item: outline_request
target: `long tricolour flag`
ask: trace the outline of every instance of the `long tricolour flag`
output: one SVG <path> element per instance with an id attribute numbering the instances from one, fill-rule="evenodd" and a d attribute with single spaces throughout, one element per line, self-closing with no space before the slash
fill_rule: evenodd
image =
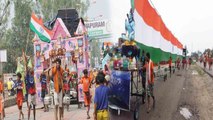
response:
<path id="1" fill-rule="evenodd" d="M 156 11 L 151 5 L 148 0 L 134 0 L 135 9 L 134 13 L 135 27 L 135 40 L 138 44 L 141 49 L 145 50 L 145 52 L 149 52 L 151 55 L 152 60 L 156 63 L 162 61 L 167 61 L 171 55 L 173 58 L 174 61 L 178 55 L 182 55 L 182 50 L 183 46 L 177 39 L 170 31 L 166 26 L 161 18 Z"/>
<path id="2" fill-rule="evenodd" d="M 30 25 L 30 29 L 36 33 L 40 39 L 41 41 L 50 43 L 52 35 L 52 32 L 46 28 L 43 24 L 43 22 L 41 18 L 40 19 L 37 17 L 36 16 L 34 13 L 32 13 L 31 18 Z"/>

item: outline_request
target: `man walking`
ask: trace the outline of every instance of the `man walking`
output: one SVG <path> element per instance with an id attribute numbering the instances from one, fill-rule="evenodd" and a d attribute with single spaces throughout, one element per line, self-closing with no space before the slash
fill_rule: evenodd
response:
<path id="1" fill-rule="evenodd" d="M 155 98 L 153 93 L 154 87 L 154 65 L 151 59 L 150 60 L 150 55 L 148 52 L 146 55 L 146 62 L 147 60 L 146 69 L 146 85 L 147 95 L 148 99 L 147 97 L 148 102 L 148 106 L 147 113 L 149 113 L 151 109 L 150 98 L 151 97 L 153 101 L 153 109 L 155 106 Z"/>
<path id="2" fill-rule="evenodd" d="M 55 88 L 54 94 L 55 110 L 55 120 L 56 120 L 60 119 L 59 120 L 63 119 L 63 95 L 64 91 L 63 84 L 63 75 L 64 71 L 62 67 L 61 66 L 61 61 L 58 57 L 56 60 L 56 65 L 54 68 L 53 66 L 52 73 L 54 84 L 54 90 Z M 59 116 L 58 118 L 58 114 L 59 112 Z"/>
<path id="3" fill-rule="evenodd" d="M 36 108 L 35 110 L 36 104 L 36 90 L 34 78 L 34 72 L 32 68 L 31 68 L 28 70 L 27 68 L 26 72 L 26 76 L 25 78 L 27 82 L 26 86 L 27 84 L 28 94 L 28 105 L 29 103 L 28 108 L 28 120 L 30 119 L 31 106 L 32 108 L 33 106 L 33 119 L 35 120 L 36 118 Z"/>
<path id="4" fill-rule="evenodd" d="M 171 79 L 172 69 L 172 57 L 170 55 L 170 58 L 168 62 L 169 63 L 169 67 L 170 77 Z"/>
<path id="5" fill-rule="evenodd" d="M 36 118 L 36 107 L 35 109 L 36 105 L 36 89 L 34 77 L 34 71 L 32 66 L 32 68 L 28 68 L 27 63 L 27 59 L 26 55 L 24 55 L 25 69 L 25 74 L 26 88 L 28 95 L 27 93 L 28 109 L 28 120 L 30 119 L 31 106 L 32 108 L 33 106 L 33 119 L 35 120 Z"/>
<path id="6" fill-rule="evenodd" d="M 90 119 L 90 117 L 89 113 L 90 109 L 91 97 L 90 88 L 92 83 L 92 79 L 88 76 L 88 70 L 86 69 L 82 71 L 84 72 L 83 73 L 84 75 L 79 82 L 81 84 L 83 84 L 84 100 L 85 105 L 87 108 L 87 119 Z"/>
<path id="7" fill-rule="evenodd" d="M 45 73 L 45 68 L 40 76 L 41 90 L 41 97 L 43 102 L 44 108 L 44 112 L 47 112 L 48 110 L 48 105 L 45 105 L 44 103 L 44 99 L 46 95 L 47 93 L 48 95 L 47 82 L 47 75 Z"/>

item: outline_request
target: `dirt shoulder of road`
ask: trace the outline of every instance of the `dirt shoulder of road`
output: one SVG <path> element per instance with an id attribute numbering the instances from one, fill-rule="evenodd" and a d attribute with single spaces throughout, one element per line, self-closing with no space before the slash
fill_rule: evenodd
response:
<path id="1" fill-rule="evenodd" d="M 192 118 L 191 116 L 189 120 L 213 120 L 213 79 L 207 74 L 198 66 L 196 65 L 192 65 L 188 70 L 185 77 L 186 79 L 184 83 L 182 92 L 181 93 L 181 98 L 180 98 L 176 112 L 174 113 L 173 114 L 172 120 L 185 120 L 185 119 L 180 113 L 180 109 L 183 108 L 187 108 L 192 114 Z"/>

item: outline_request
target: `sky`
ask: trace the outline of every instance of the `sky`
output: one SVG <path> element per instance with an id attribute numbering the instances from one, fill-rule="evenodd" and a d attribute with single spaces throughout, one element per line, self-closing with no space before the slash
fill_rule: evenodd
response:
<path id="1" fill-rule="evenodd" d="M 213 48 L 213 14 L 210 12 L 213 11 L 213 1 L 211 0 L 160 0 L 151 0 L 151 1 L 158 12 L 161 16 L 164 22 L 167 26 L 172 32 L 179 40 L 184 46 L 186 45 L 189 51 L 189 52 L 196 51 L 198 50 L 203 51 L 207 48 Z"/>
<path id="2" fill-rule="evenodd" d="M 185 47 L 185 44 L 190 52 L 199 50 L 203 51 L 207 48 L 213 48 L 213 14 L 210 12 L 213 11 L 213 0 L 201 0 L 203 1 L 197 0 L 150 0 L 153 4 L 159 14 L 162 18 L 164 22 L 170 30 L 178 39 Z M 112 30 L 115 36 L 112 39 L 112 41 L 117 41 L 117 39 L 121 34 L 125 32 L 124 26 L 124 22 L 126 18 L 126 14 L 129 12 L 130 6 L 130 0 L 90 0 L 91 4 L 87 13 L 89 19 L 97 20 L 104 19 L 108 19 L 112 21 Z M 15 7 L 12 5 L 11 10 Z M 11 16 L 15 16 L 12 13 Z M 11 27 L 10 22 L 9 25 Z"/>
<path id="3" fill-rule="evenodd" d="M 92 20 L 96 20 L 107 19 L 111 21 L 111 28 L 114 36 L 113 37 L 110 41 L 114 42 L 118 42 L 118 38 L 122 35 L 120 34 L 125 32 L 125 24 L 126 14 L 129 12 L 130 8 L 130 0 L 90 0 L 90 6 L 87 12 L 87 16 Z M 101 15 L 103 16 L 101 17 L 97 17 Z"/>
<path id="4" fill-rule="evenodd" d="M 91 20 L 96 20 L 105 19 L 109 19 L 110 17 L 110 13 L 109 8 L 110 4 L 108 0 L 90 0 L 90 5 L 87 12 L 86 16 Z"/>
<path id="5" fill-rule="evenodd" d="M 131 7 L 130 2 L 130 0 L 109 0 L 110 5 L 109 9 L 110 7 L 110 17 L 112 21 L 112 31 L 114 35 L 114 38 L 112 39 L 116 40 L 120 37 L 121 37 L 122 32 L 123 33 L 125 33 L 125 19 L 127 19 L 127 13 L 129 13 Z"/>
<path id="6" fill-rule="evenodd" d="M 213 14 L 211 14 L 211 11 L 213 11 L 213 0 L 201 0 L 203 1 L 197 0 L 150 0 L 157 11 L 162 18 L 164 22 L 167 26 L 178 39 L 184 46 L 186 45 L 189 52 L 196 51 L 201 50 L 199 51 L 203 51 L 207 48 L 213 48 Z M 121 33 L 125 32 L 124 27 L 124 22 L 126 18 L 126 13 L 130 12 L 129 11 L 130 5 L 130 0 L 90 0 L 92 1 L 96 1 L 96 3 L 92 5 L 93 9 L 91 13 L 93 17 L 97 16 L 99 13 L 103 14 L 103 18 L 111 19 L 112 20 L 112 24 L 113 32 L 114 33 L 116 37 L 115 38 L 120 36 Z"/>

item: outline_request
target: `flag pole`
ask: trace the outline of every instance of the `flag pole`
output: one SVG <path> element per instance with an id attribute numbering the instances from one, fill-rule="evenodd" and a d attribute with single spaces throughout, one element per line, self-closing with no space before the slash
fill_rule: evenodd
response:
<path id="1" fill-rule="evenodd" d="M 27 43 L 25 47 L 25 53 L 26 55 L 28 44 L 29 40 L 30 28 L 28 28 L 27 41 Z"/>

